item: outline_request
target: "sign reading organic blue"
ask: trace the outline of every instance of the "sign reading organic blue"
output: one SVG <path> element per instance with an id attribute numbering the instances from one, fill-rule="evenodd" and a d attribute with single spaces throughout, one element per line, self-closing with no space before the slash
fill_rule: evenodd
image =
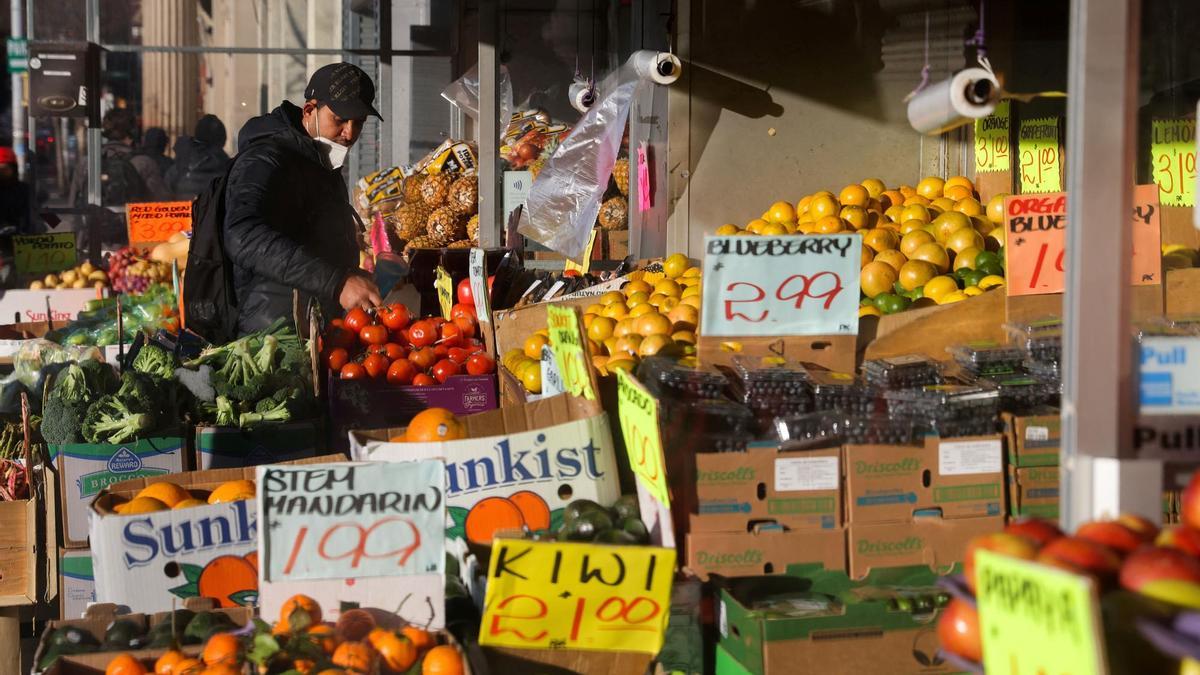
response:
<path id="1" fill-rule="evenodd" d="M 262 532 L 260 558 L 266 581 L 278 582 L 305 579 L 343 579 L 439 574 L 443 571 L 445 518 L 444 465 L 439 459 L 408 462 L 356 462 L 261 466 L 257 469 L 259 521 Z"/>
<path id="2" fill-rule="evenodd" d="M 706 236 L 700 335 L 709 337 L 820 335 L 857 334 L 862 237 L 854 234 L 793 236 Z"/>

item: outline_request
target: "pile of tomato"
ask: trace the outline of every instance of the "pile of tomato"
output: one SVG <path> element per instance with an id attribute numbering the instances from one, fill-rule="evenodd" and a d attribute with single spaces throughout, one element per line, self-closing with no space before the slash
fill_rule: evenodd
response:
<path id="1" fill-rule="evenodd" d="M 485 345 L 479 337 L 479 328 L 469 284 L 464 281 L 457 289 L 457 304 L 453 305 L 449 321 L 441 317 L 415 319 L 403 304 L 392 304 L 368 312 L 358 308 L 348 311 L 342 318 L 332 320 L 322 336 L 322 359 L 325 366 L 343 380 L 382 380 L 394 385 L 430 386 L 444 383 L 451 377 L 462 374 L 483 375 L 495 373 L 495 360 L 485 352 Z"/>

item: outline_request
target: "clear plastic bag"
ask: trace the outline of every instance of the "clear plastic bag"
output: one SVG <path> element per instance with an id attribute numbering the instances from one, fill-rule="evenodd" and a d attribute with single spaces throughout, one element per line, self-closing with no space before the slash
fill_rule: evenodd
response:
<path id="1" fill-rule="evenodd" d="M 457 80 L 446 87 L 441 94 L 443 98 L 462 109 L 472 119 L 479 120 L 480 116 L 478 67 L 474 66 Z M 498 85 L 500 92 L 498 130 L 498 140 L 502 139 L 514 110 L 512 85 L 506 67 L 501 66 Z"/>

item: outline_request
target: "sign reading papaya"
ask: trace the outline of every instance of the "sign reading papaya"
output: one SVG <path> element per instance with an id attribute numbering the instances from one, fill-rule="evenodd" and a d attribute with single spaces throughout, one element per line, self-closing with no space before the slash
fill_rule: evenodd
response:
<path id="1" fill-rule="evenodd" d="M 126 213 L 128 222 L 129 240 L 131 245 L 141 245 L 158 243 L 166 241 L 174 234 L 191 230 L 192 222 L 192 203 L 188 201 L 175 201 L 171 202 L 157 202 L 131 203 L 126 205 Z"/>
<path id="2" fill-rule="evenodd" d="M 590 363 L 585 350 L 582 325 L 578 309 L 550 304 L 546 307 L 550 346 L 556 358 L 563 385 L 568 393 L 597 401 L 593 377 L 589 367 Z"/>
<path id="3" fill-rule="evenodd" d="M 709 337 L 857 334 L 862 237 L 854 234 L 768 237 L 705 236 L 701 324 L 700 334 Z"/>
<path id="4" fill-rule="evenodd" d="M 617 369 L 618 416 L 631 468 L 645 487 L 666 507 L 670 504 L 665 472 L 665 463 L 660 433 L 657 402 L 641 384 L 624 370 Z"/>
<path id="5" fill-rule="evenodd" d="M 497 538 L 491 555 L 484 612 L 479 639 L 481 645 L 535 649 L 569 649 L 635 652 L 657 654 L 662 646 L 670 607 L 670 596 L 676 556 L 674 549 L 645 546 L 623 546 L 568 542 L 539 542 Z"/>
<path id="6" fill-rule="evenodd" d="M 1055 117 L 1021 120 L 1019 135 L 1021 192 L 1026 194 L 1033 193 L 1050 193 L 1062 191 L 1062 149 L 1059 143 L 1059 119 Z"/>
<path id="7" fill-rule="evenodd" d="M 1065 285 L 1064 264 L 1067 203 L 1065 192 L 1043 195 L 1016 195 L 1005 198 L 1006 256 L 1007 291 L 1009 296 L 1061 293 Z M 1131 282 L 1135 285 L 1161 284 L 1161 232 L 1158 188 L 1153 185 L 1135 186 L 1132 218 L 1133 254 L 1131 264 Z"/>
<path id="8" fill-rule="evenodd" d="M 994 113 L 974 122 L 976 173 L 1010 171 L 1009 131 L 1010 127 L 1010 100 L 1003 100 L 997 104 Z"/>
<path id="9" fill-rule="evenodd" d="M 1016 675 L 1070 675 L 1097 674 L 1107 672 L 1099 629 L 1100 610 L 1094 585 L 1090 578 L 1047 566 L 986 551 L 977 551 L 975 561 L 976 597 L 983 650 L 983 665 L 986 672 Z"/>
<path id="10" fill-rule="evenodd" d="M 1153 119 L 1152 124 L 1151 155 L 1154 180 L 1159 188 L 1159 199 L 1164 206 L 1195 206 L 1195 188 L 1197 174 L 1196 159 L 1196 119 Z"/>
<path id="11" fill-rule="evenodd" d="M 258 467 L 259 519 L 265 545 L 259 553 L 265 581 L 344 579 L 442 573 L 444 562 L 445 499 L 443 486 L 444 464 L 436 460 L 390 463 L 333 463 L 306 465 L 268 465 Z"/>
<path id="12" fill-rule="evenodd" d="M 440 264 L 436 269 L 435 276 L 435 286 L 442 315 L 448 322 L 451 318 L 451 312 L 454 301 L 453 282 L 451 276 Z"/>
<path id="13" fill-rule="evenodd" d="M 18 235 L 13 237 L 14 265 L 18 276 L 27 276 L 61 272 L 74 266 L 77 260 L 76 237 L 74 231 L 33 235 Z"/>

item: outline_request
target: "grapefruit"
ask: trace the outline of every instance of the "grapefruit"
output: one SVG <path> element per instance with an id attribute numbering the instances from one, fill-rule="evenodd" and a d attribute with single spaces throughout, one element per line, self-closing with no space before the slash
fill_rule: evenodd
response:
<path id="1" fill-rule="evenodd" d="M 883 293 L 890 292 L 898 278 L 898 272 L 891 266 L 883 262 L 877 262 L 873 261 L 862 268 L 860 275 L 861 290 L 867 297 L 874 298 Z"/>

